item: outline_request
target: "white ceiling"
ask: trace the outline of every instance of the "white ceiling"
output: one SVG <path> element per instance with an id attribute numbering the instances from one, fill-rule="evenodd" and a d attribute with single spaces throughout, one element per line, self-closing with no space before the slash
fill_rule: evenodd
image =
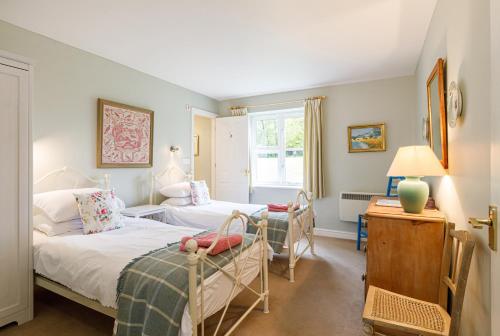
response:
<path id="1" fill-rule="evenodd" d="M 220 100 L 237 97 L 307 88 L 339 83 L 354 82 L 413 74 L 419 57 L 436 0 L 229 0 L 79 0 L 1 0 L 0 5 L 0 19 L 112 60 L 184 87 Z"/>

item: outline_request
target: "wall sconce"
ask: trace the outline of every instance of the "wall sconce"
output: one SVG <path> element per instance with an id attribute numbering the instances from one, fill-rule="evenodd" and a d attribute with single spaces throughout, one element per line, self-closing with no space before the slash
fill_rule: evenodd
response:
<path id="1" fill-rule="evenodd" d="M 170 148 L 170 152 L 175 153 L 179 151 L 180 149 L 180 147 L 178 146 L 171 145 Z"/>

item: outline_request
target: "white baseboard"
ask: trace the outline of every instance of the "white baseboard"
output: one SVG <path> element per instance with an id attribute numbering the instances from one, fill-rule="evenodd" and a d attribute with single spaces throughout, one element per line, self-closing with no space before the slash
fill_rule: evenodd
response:
<path id="1" fill-rule="evenodd" d="M 315 227 L 314 232 L 316 236 L 326 237 L 330 237 L 342 239 L 353 240 L 357 240 L 357 236 L 356 232 L 349 232 L 345 231 L 335 230 L 320 228 L 316 228 Z"/>

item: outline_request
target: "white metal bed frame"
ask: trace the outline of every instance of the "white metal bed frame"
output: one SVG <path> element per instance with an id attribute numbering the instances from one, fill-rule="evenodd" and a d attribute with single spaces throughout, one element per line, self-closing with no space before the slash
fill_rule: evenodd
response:
<path id="1" fill-rule="evenodd" d="M 314 235 L 314 218 L 313 197 L 311 192 L 307 192 L 302 189 L 298 191 L 295 202 L 288 202 L 288 238 L 287 242 L 289 253 L 289 282 L 295 282 L 295 267 L 300 258 L 309 250 L 315 256 Z M 179 166 L 172 165 L 157 174 L 151 173 L 151 187 L 149 200 L 151 204 L 156 204 L 156 191 L 158 185 L 163 186 L 170 184 L 192 180 L 192 175 L 185 173 Z M 293 206 L 298 205 L 303 210 L 298 216 Z M 297 235 L 295 235 L 294 224 L 299 228 Z M 162 179 L 166 179 L 168 183 L 162 183 Z"/>
<path id="2" fill-rule="evenodd" d="M 150 184 L 149 203 L 153 205 L 157 203 L 157 185 L 164 186 L 171 184 L 188 181 L 192 181 L 192 175 L 187 173 L 178 166 L 174 164 L 172 164 L 162 171 L 156 174 L 151 171 Z M 168 180 L 164 183 L 163 179 Z"/>
<path id="3" fill-rule="evenodd" d="M 64 167 L 53 170 L 43 176 L 34 182 L 34 193 L 64 189 L 89 187 L 100 186 L 108 190 L 110 186 L 110 177 L 108 173 L 98 177 L 93 178 L 74 168 L 65 166 Z"/>
<path id="4" fill-rule="evenodd" d="M 299 190 L 296 198 L 296 202 L 288 202 L 288 239 L 289 261 L 289 281 L 293 283 L 295 280 L 295 267 L 300 258 L 304 255 L 307 250 L 311 251 L 312 255 L 315 255 L 314 236 L 314 213 L 312 193 Z M 299 231 L 297 236 L 295 238 L 294 223 L 298 223 Z M 298 215 L 297 214 L 295 208 L 294 208 L 296 204 L 304 211 Z M 305 237 L 305 247 L 303 243 Z"/>
<path id="5" fill-rule="evenodd" d="M 89 176 L 74 168 L 65 166 L 51 171 L 40 178 L 33 183 L 33 187 L 34 193 L 44 192 L 56 190 L 78 188 L 93 187 L 100 186 L 107 190 L 110 186 L 110 179 L 108 174 L 95 178 Z M 73 291 L 68 288 L 41 275 L 34 273 L 35 284 L 50 291 L 104 314 L 114 318 L 116 317 L 116 310 L 109 307 L 104 307 L 96 300 L 90 299 Z M 33 213 L 38 212 L 35 208 Z"/>
<path id="6" fill-rule="evenodd" d="M 252 221 L 249 216 L 238 211 L 234 211 L 226 220 L 219 230 L 216 238 L 210 247 L 206 249 L 198 248 L 196 240 L 192 239 L 187 242 L 186 247 L 189 253 L 188 257 L 189 265 L 189 305 L 190 315 L 193 321 L 192 336 L 198 336 L 197 327 L 198 322 L 197 317 L 197 289 L 196 280 L 199 265 L 201 278 L 200 286 L 201 290 L 201 316 L 199 322 L 201 325 L 201 336 L 205 336 L 204 329 L 204 283 L 203 270 L 205 265 L 216 268 L 234 282 L 229 296 L 226 300 L 223 311 L 213 335 L 218 335 L 221 326 L 230 304 L 234 297 L 239 294 L 242 290 L 246 290 L 256 298 L 252 304 L 247 308 L 243 314 L 224 335 L 230 335 L 259 303 L 263 301 L 263 313 L 269 313 L 268 257 L 267 226 L 267 212 L 262 215 L 262 220 L 257 224 Z M 234 273 L 227 272 L 221 267 L 212 262 L 207 256 L 213 249 L 221 237 L 221 236 L 230 232 L 230 227 L 235 221 L 241 223 L 242 235 L 246 233 L 245 219 L 248 225 L 253 225 L 257 227 L 257 231 L 248 249 L 253 249 L 255 244 L 260 244 L 259 272 L 260 276 L 260 289 L 256 290 L 241 282 L 242 275 L 250 257 L 250 253 L 243 257 L 243 244 L 240 244 L 239 253 L 232 249 L 230 250 L 234 267 Z"/>
<path id="7" fill-rule="evenodd" d="M 198 336 L 198 324 L 201 324 L 201 336 L 205 336 L 204 321 L 210 316 L 205 316 L 204 309 L 205 292 L 203 270 L 205 265 L 216 268 L 232 281 L 233 285 L 230 293 L 225 302 L 224 308 L 213 336 L 218 335 L 231 302 L 241 291 L 246 290 L 253 294 L 256 298 L 243 314 L 224 335 L 229 336 L 259 303 L 263 302 L 263 313 L 269 313 L 268 257 L 267 226 L 267 212 L 263 213 L 261 222 L 255 223 L 245 214 L 235 210 L 226 220 L 220 229 L 212 245 L 206 249 L 198 248 L 197 243 L 194 239 L 189 240 L 186 245 L 189 268 L 189 288 L 188 299 L 189 311 L 192 323 L 192 336 Z M 234 272 L 229 272 L 213 263 L 208 256 L 220 239 L 229 233 L 231 225 L 235 222 L 241 223 L 243 235 L 246 231 L 245 220 L 251 225 L 257 226 L 257 231 L 250 245 L 245 248 L 254 249 L 256 243 L 259 247 L 259 266 L 260 286 L 258 290 L 251 288 L 249 284 L 242 283 L 242 275 L 250 257 L 250 252 L 243 256 L 243 250 L 244 244 L 240 244 L 239 248 L 231 249 L 231 261 L 234 265 Z M 39 192 L 72 188 L 102 186 L 109 189 L 109 175 L 104 175 L 102 179 L 89 177 L 73 168 L 64 167 L 50 172 L 34 182 L 35 189 Z M 39 286 L 73 301 L 116 319 L 117 310 L 100 304 L 97 300 L 90 299 L 69 289 L 65 286 L 35 273 L 35 284 Z M 197 282 L 198 268 L 200 268 L 200 297 L 197 292 L 198 288 Z M 198 300 L 200 301 L 201 307 L 199 314 L 197 307 Z M 65 180 L 61 184 L 58 179 Z"/>

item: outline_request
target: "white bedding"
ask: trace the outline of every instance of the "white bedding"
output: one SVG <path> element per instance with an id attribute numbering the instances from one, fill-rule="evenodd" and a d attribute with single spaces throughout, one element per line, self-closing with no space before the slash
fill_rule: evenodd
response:
<path id="1" fill-rule="evenodd" d="M 200 205 L 174 206 L 162 203 L 166 208 L 166 216 L 167 222 L 176 225 L 202 229 L 207 230 L 217 230 L 234 210 L 238 210 L 243 213 L 250 215 L 261 209 L 266 208 L 266 205 L 256 204 L 247 204 L 227 202 L 223 201 L 211 200 L 209 204 Z"/>
<path id="2" fill-rule="evenodd" d="M 211 200 L 210 204 L 200 205 L 176 206 L 169 205 L 164 202 L 162 204 L 166 209 L 166 221 L 172 224 L 182 226 L 202 229 L 207 230 L 218 230 L 227 218 L 234 210 L 238 210 L 243 213 L 250 215 L 264 208 L 267 208 L 267 205 L 257 204 L 252 204 L 236 203 L 223 201 Z M 294 243 L 298 240 L 300 231 L 300 224 L 296 219 L 293 224 L 294 239 Z M 230 231 L 237 232 L 241 232 L 241 227 L 237 225 L 236 222 L 231 226 Z M 285 241 L 286 246 L 289 239 L 287 234 Z"/>
<path id="3" fill-rule="evenodd" d="M 78 231 L 51 237 L 35 230 L 33 236 L 34 266 L 35 272 L 61 284 L 80 294 L 92 299 L 96 299 L 104 306 L 116 308 L 116 288 L 119 275 L 122 269 L 133 259 L 153 250 L 178 241 L 184 236 L 192 236 L 204 230 L 194 228 L 174 226 L 151 220 L 139 218 L 125 218 L 124 228 L 95 234 L 85 235 Z M 231 290 L 232 282 L 221 272 L 217 272 L 205 281 L 205 317 L 215 313 L 224 305 L 227 292 Z M 256 277 L 259 271 L 259 247 L 257 243 L 253 248 L 246 250 L 243 255 L 252 254 L 245 267 L 246 271 L 243 277 L 243 283 L 248 284 Z M 187 305 L 186 306 L 179 335 L 186 336 L 191 335 L 191 320 Z M 230 273 L 234 268 L 234 263 L 230 263 L 223 268 Z"/>

